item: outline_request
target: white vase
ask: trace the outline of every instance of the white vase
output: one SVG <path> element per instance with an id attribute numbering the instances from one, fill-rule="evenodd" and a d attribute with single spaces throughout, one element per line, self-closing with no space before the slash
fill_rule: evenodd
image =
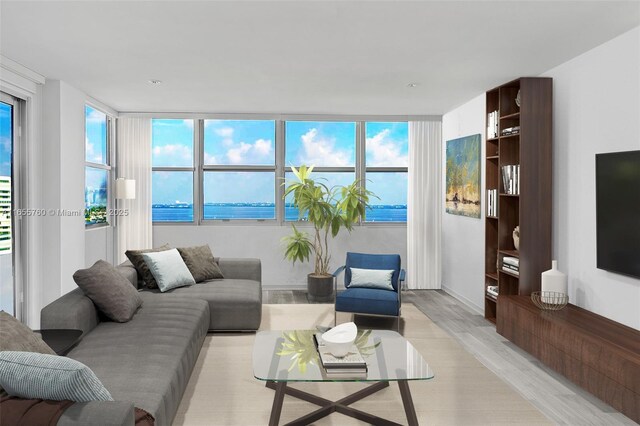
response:
<path id="1" fill-rule="evenodd" d="M 567 276 L 557 269 L 557 261 L 553 260 L 551 269 L 546 271 L 541 274 L 541 291 L 543 292 L 542 301 L 545 303 L 550 303 L 554 300 L 544 297 L 544 292 L 552 292 L 568 294 Z"/>

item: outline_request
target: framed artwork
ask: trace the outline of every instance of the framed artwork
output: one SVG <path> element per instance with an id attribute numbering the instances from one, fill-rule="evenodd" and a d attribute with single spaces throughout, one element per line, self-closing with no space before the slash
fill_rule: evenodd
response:
<path id="1" fill-rule="evenodd" d="M 447 141 L 446 148 L 446 183 L 445 208 L 447 213 L 475 218 L 481 218 L 480 167 L 481 153 L 480 149 L 481 134 L 472 135 Z"/>

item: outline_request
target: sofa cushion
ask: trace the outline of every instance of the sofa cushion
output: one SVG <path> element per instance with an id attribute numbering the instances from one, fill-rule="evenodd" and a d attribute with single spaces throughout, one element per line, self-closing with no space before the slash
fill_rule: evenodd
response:
<path id="1" fill-rule="evenodd" d="M 124 253 L 136 270 L 143 281 L 146 288 L 157 288 L 157 284 L 147 265 L 142 256 L 143 253 L 148 253 L 168 250 L 171 248 L 166 244 L 160 247 L 151 249 L 135 250 L 128 250 Z"/>
<path id="2" fill-rule="evenodd" d="M 243 279 L 223 279 L 221 280 L 210 280 L 188 287 L 177 288 L 164 293 L 187 298 L 200 299 L 208 302 L 210 309 L 210 330 L 257 330 L 260 324 L 262 308 L 262 298 L 261 285 L 259 281 Z"/>
<path id="3" fill-rule="evenodd" d="M 150 271 L 153 275 L 160 291 L 165 292 L 174 288 L 196 284 L 194 279 L 179 253 L 176 249 L 166 250 L 166 251 L 151 253 L 145 253 L 142 255 Z"/>
<path id="4" fill-rule="evenodd" d="M 363 269 L 350 267 L 351 275 L 351 281 L 348 287 L 353 288 L 359 287 L 366 288 L 373 288 L 394 291 L 392 283 L 393 270 Z"/>
<path id="5" fill-rule="evenodd" d="M 39 334 L 33 332 L 30 328 L 23 324 L 14 317 L 3 311 L 0 311 L 0 351 L 18 351 L 31 352 L 54 355 L 56 353 L 44 342 Z"/>
<path id="6" fill-rule="evenodd" d="M 98 260 L 91 268 L 78 270 L 73 276 L 74 280 L 83 291 L 98 307 L 101 312 L 114 321 L 119 322 L 124 322 L 129 321 L 143 301 L 137 291 L 125 277 L 112 265 L 102 260 Z"/>
<path id="7" fill-rule="evenodd" d="M 367 288 L 349 288 L 344 291 L 339 293 L 336 298 L 335 309 L 342 312 L 353 312 L 367 314 L 379 314 L 384 315 L 397 316 L 399 312 L 398 295 L 395 291 L 391 291 Z"/>
<path id="8" fill-rule="evenodd" d="M 66 355 L 81 362 L 90 367 L 117 401 L 131 401 L 134 405 L 147 411 L 155 418 L 157 426 L 170 425 L 174 417 L 205 338 L 209 322 L 209 307 L 206 302 L 189 298 L 170 296 L 155 291 L 140 292 L 144 304 L 128 323 L 101 322 Z"/>
<path id="9" fill-rule="evenodd" d="M 68 400 L 77 402 L 100 401 L 109 401 L 113 400 L 107 389 L 87 366 L 75 360 L 61 356 L 29 352 L 3 351 L 0 355 L 0 384 L 10 395 L 30 399 Z"/>
<path id="10" fill-rule="evenodd" d="M 212 279 L 222 279 L 224 277 L 208 245 L 202 245 L 204 246 L 199 246 L 180 248 L 177 249 L 196 282 L 200 282 Z"/>

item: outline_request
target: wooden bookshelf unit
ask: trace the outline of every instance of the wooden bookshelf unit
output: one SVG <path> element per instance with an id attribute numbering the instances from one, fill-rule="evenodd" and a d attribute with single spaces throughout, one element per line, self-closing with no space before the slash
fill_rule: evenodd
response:
<path id="1" fill-rule="evenodd" d="M 552 78 L 520 78 L 486 92 L 486 116 L 487 120 L 485 169 L 486 177 L 485 200 L 489 190 L 495 190 L 497 197 L 497 214 L 489 215 L 485 207 L 485 318 L 495 323 L 499 312 L 497 306 L 502 295 L 527 295 L 540 290 L 540 274 L 551 267 L 552 175 Z M 512 180 L 519 183 L 510 188 L 504 185 L 503 166 L 519 166 L 518 172 Z M 514 257 L 519 259 L 518 273 L 503 270 L 503 257 Z M 512 233 L 517 225 L 520 231 L 519 250 L 515 249 Z M 495 120 L 496 134 L 490 134 L 489 114 L 495 111 Z M 499 295 L 496 299 L 487 293 L 487 287 L 497 285 Z M 515 102 L 519 92 L 520 107 Z M 507 129 L 512 129 L 509 135 L 503 132 Z"/>

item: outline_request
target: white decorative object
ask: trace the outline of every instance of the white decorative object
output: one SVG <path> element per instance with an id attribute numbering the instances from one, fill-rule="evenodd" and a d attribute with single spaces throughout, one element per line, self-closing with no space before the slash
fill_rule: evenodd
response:
<path id="1" fill-rule="evenodd" d="M 553 303 L 553 300 L 549 297 L 544 297 L 544 292 L 553 292 L 557 293 L 568 294 L 567 276 L 557 269 L 557 261 L 553 260 L 551 269 L 542 273 L 541 278 L 542 301 L 545 303 Z"/>
<path id="2" fill-rule="evenodd" d="M 135 185 L 136 183 L 135 179 L 118 178 L 115 182 L 115 198 L 120 199 L 135 199 L 136 197 Z"/>
<path id="3" fill-rule="evenodd" d="M 516 226 L 512 234 L 514 245 L 515 250 L 519 250 L 519 245 L 520 235 L 519 226 Z"/>
<path id="4" fill-rule="evenodd" d="M 322 335 L 322 339 L 328 351 L 334 356 L 338 358 L 346 356 L 349 350 L 354 343 L 357 336 L 357 327 L 354 322 L 349 322 L 337 326 L 326 332 Z"/>

